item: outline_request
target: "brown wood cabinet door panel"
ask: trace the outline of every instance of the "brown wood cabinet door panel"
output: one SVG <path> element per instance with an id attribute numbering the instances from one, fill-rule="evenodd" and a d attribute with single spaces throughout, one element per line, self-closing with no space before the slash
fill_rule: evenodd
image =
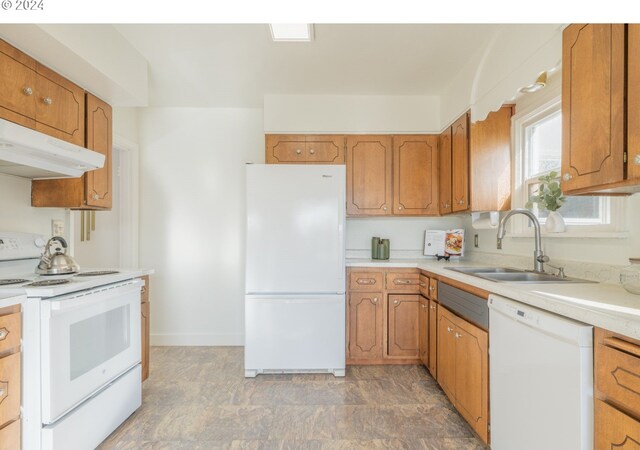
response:
<path id="1" fill-rule="evenodd" d="M 621 341 L 624 345 L 633 347 L 633 345 L 612 337 L 604 338 L 603 343 L 595 346 L 595 369 L 596 395 L 640 418 L 640 356 L 620 350 L 625 346 L 612 347 L 608 344 L 615 345 Z M 637 350 L 637 355 L 640 355 L 640 346 L 635 346 Z"/>
<path id="2" fill-rule="evenodd" d="M 437 364 L 438 330 L 438 304 L 433 300 L 429 300 L 429 340 L 428 369 L 432 376 L 437 379 Z"/>
<path id="3" fill-rule="evenodd" d="M 429 302 L 427 298 L 421 296 L 419 304 L 420 304 L 419 313 L 419 356 L 424 366 L 428 367 L 429 363 Z"/>
<path id="4" fill-rule="evenodd" d="M 306 163 L 332 164 L 345 164 L 345 158 L 344 152 L 345 142 L 345 137 L 341 135 L 307 135 L 305 147 L 306 155 Z"/>
<path id="5" fill-rule="evenodd" d="M 563 31 L 562 97 L 563 143 L 562 165 L 563 187 L 565 193 L 577 189 L 622 181 L 624 177 L 624 110 L 625 70 L 625 24 L 572 24 Z"/>
<path id="6" fill-rule="evenodd" d="M 142 336 L 141 349 L 142 351 L 141 358 L 142 363 L 141 368 L 142 373 L 141 376 L 143 382 L 149 377 L 149 363 L 150 349 L 149 345 L 150 325 L 150 302 L 143 302 L 141 305 L 141 326 Z"/>
<path id="7" fill-rule="evenodd" d="M 461 414 L 486 443 L 488 438 L 488 336 L 486 332 L 459 318 L 454 321 L 456 325 L 454 334 L 455 340 L 455 360 L 456 370 L 454 391 L 456 399 L 455 406 Z"/>
<path id="8" fill-rule="evenodd" d="M 451 401 L 455 404 L 455 389 L 456 369 L 455 350 L 456 352 L 455 325 L 452 320 L 452 315 L 444 308 L 438 305 L 437 312 L 438 317 L 437 328 L 437 380 Z"/>
<path id="9" fill-rule="evenodd" d="M 31 128 L 35 127 L 35 113 L 36 105 L 35 100 L 36 82 L 35 61 L 0 39 L 0 117 Z"/>
<path id="10" fill-rule="evenodd" d="M 347 179 L 347 214 L 352 215 L 390 215 L 392 211 L 392 178 L 393 138 L 388 135 L 366 135 L 362 136 L 350 135 L 347 139 L 346 163 Z"/>
<path id="11" fill-rule="evenodd" d="M 349 271 L 349 290 L 356 291 L 381 291 L 383 288 L 383 272 L 367 272 Z"/>
<path id="12" fill-rule="evenodd" d="M 85 109 L 84 90 L 44 66 L 37 64 L 36 89 L 36 129 L 50 135 L 70 142 L 80 146 L 85 146 Z"/>
<path id="13" fill-rule="evenodd" d="M 383 352 L 383 325 L 382 292 L 375 293 L 349 293 L 349 358 L 364 358 L 369 359 L 382 358 Z"/>
<path id="14" fill-rule="evenodd" d="M 265 140 L 266 150 L 266 163 L 306 163 L 305 139 L 305 135 L 267 135 Z"/>
<path id="15" fill-rule="evenodd" d="M 452 126 L 451 150 L 452 156 L 452 212 L 466 211 L 469 207 L 469 154 L 468 131 L 468 115 L 464 113 Z"/>
<path id="16" fill-rule="evenodd" d="M 86 133 L 86 147 L 89 149 L 105 155 L 105 162 L 103 168 L 86 172 L 86 201 L 88 206 L 104 208 L 111 208 L 112 204 L 112 112 L 111 106 L 90 94 L 86 94 L 86 101 L 87 122 Z"/>
<path id="17" fill-rule="evenodd" d="M 419 335 L 418 331 L 419 321 L 419 295 L 388 295 L 388 355 L 392 357 L 398 357 L 417 358 L 419 355 Z"/>
<path id="18" fill-rule="evenodd" d="M 640 422 L 630 417 L 615 409 L 611 406 L 597 399 L 595 401 L 595 450 L 640 450 Z"/>
<path id="19" fill-rule="evenodd" d="M 418 293 L 420 290 L 420 273 L 392 272 L 386 272 L 386 289 L 390 292 L 412 292 Z"/>
<path id="20" fill-rule="evenodd" d="M 513 106 L 504 106 L 497 111 L 491 112 L 485 120 L 477 122 L 471 125 L 469 141 L 470 155 L 471 208 L 475 211 L 502 211 L 511 209 L 511 119 L 513 112 Z"/>
<path id="21" fill-rule="evenodd" d="M 420 274 L 419 279 L 419 286 L 420 294 L 427 298 L 429 298 L 429 290 L 430 280 L 427 276 Z"/>
<path id="22" fill-rule="evenodd" d="M 0 424 L 4 424 L 20 417 L 21 393 L 21 353 L 15 353 L 0 359 Z"/>
<path id="23" fill-rule="evenodd" d="M 627 87 L 627 130 L 628 166 L 627 179 L 640 178 L 640 24 L 628 24 L 628 45 L 627 74 L 628 78 Z"/>
<path id="24" fill-rule="evenodd" d="M 0 356 L 13 351 L 19 350 L 21 342 L 21 313 L 17 312 L 9 315 L 0 316 Z"/>
<path id="25" fill-rule="evenodd" d="M 21 450 L 21 422 L 19 419 L 0 429 L 0 450 Z"/>
<path id="26" fill-rule="evenodd" d="M 439 211 L 441 215 L 452 213 L 452 128 L 448 127 L 439 137 L 438 151 L 439 163 Z"/>
<path id="27" fill-rule="evenodd" d="M 438 215 L 438 170 L 437 147 L 437 136 L 417 135 L 398 135 L 393 137 L 394 151 L 393 171 L 394 175 L 394 215 Z"/>

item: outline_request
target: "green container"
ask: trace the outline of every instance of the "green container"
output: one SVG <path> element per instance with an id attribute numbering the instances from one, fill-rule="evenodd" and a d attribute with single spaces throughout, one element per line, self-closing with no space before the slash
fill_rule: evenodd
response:
<path id="1" fill-rule="evenodd" d="M 378 259 L 384 260 L 388 260 L 390 256 L 390 243 L 389 239 L 382 239 L 379 246 L 378 247 Z"/>
<path id="2" fill-rule="evenodd" d="M 378 237 L 372 237 L 371 252 L 371 259 L 378 259 L 379 257 L 378 251 L 379 251 L 380 238 Z"/>

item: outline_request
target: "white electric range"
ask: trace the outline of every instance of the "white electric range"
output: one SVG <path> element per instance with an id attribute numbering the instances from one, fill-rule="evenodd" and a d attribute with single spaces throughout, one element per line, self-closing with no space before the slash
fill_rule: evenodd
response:
<path id="1" fill-rule="evenodd" d="M 42 236 L 23 233 L 0 233 L 0 296 L 23 295 L 27 298 L 23 305 L 22 373 L 23 377 L 22 434 L 22 447 L 31 450 L 80 450 L 93 449 L 141 405 L 141 367 L 140 292 L 143 282 L 139 277 L 145 272 L 133 270 L 81 270 L 79 274 L 59 276 L 37 276 L 35 270 L 45 242 Z"/>

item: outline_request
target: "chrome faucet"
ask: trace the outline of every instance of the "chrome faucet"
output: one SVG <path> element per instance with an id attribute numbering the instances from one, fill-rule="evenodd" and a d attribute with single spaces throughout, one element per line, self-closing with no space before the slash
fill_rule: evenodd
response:
<path id="1" fill-rule="evenodd" d="M 534 264 L 534 271 L 540 273 L 544 272 L 544 263 L 550 259 L 543 254 L 541 242 L 541 233 L 540 224 L 538 218 L 528 209 L 519 208 L 510 211 L 503 217 L 499 224 L 497 235 L 497 248 L 502 249 L 502 240 L 506 234 L 505 225 L 510 217 L 516 214 L 522 214 L 528 217 L 534 225 L 535 237 Z"/>

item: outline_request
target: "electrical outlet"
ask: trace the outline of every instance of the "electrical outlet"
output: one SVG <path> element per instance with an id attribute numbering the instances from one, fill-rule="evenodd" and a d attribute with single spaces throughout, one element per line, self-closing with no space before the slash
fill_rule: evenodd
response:
<path id="1" fill-rule="evenodd" d="M 64 236 L 65 230 L 64 220 L 52 220 L 51 223 L 51 231 L 53 236 Z"/>
<path id="2" fill-rule="evenodd" d="M 474 237 L 474 246 L 475 248 L 479 248 L 479 238 L 478 234 L 475 234 Z"/>

